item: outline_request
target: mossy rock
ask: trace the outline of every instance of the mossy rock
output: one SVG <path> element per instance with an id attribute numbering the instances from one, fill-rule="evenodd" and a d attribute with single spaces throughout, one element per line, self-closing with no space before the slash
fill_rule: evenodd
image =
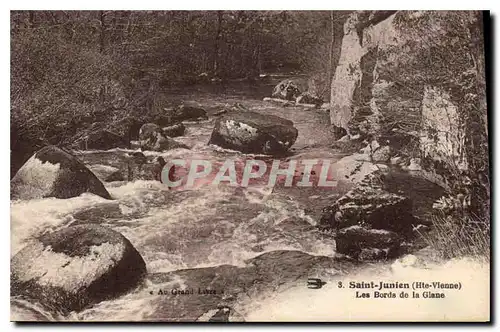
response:
<path id="1" fill-rule="evenodd" d="M 101 301 L 116 297 L 135 287 L 146 273 L 146 266 L 142 257 L 127 239 L 119 233 L 108 228 L 96 225 L 78 225 L 44 235 L 34 240 L 15 255 L 11 261 L 11 296 L 19 295 L 37 300 L 44 305 L 64 313 L 81 310 Z"/>

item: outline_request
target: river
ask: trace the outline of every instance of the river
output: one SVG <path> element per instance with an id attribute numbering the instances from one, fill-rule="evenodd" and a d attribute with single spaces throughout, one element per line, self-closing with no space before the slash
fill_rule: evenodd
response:
<path id="1" fill-rule="evenodd" d="M 373 264 L 364 265 L 336 256 L 334 238 L 316 230 L 315 226 L 322 209 L 349 189 L 341 186 L 329 189 L 307 188 L 261 187 L 235 188 L 224 184 L 172 191 L 157 181 L 136 180 L 132 182 L 105 183 L 114 200 L 109 201 L 88 193 L 69 199 L 44 198 L 36 200 L 11 202 L 11 258 L 31 237 L 77 224 L 96 223 L 112 228 L 125 236 L 141 254 L 147 264 L 148 276 L 138 288 L 119 298 L 102 302 L 86 310 L 65 315 L 47 309 L 38 304 L 19 298 L 12 299 L 12 317 L 50 320 L 147 321 L 192 321 L 223 304 L 230 306 L 232 320 L 321 320 L 328 316 L 325 307 L 334 292 L 334 280 L 358 273 L 366 274 L 374 269 Z M 336 162 L 346 154 L 331 148 L 334 136 L 329 124 L 329 115 L 326 110 L 301 107 L 284 107 L 264 102 L 262 98 L 269 95 L 280 76 L 274 76 L 264 83 L 254 84 L 237 82 L 166 91 L 173 104 L 181 101 L 206 108 L 210 120 L 198 122 L 185 122 L 187 129 L 185 136 L 175 138 L 192 148 L 144 153 L 151 160 L 160 155 L 166 159 L 179 158 L 222 161 L 228 158 L 243 160 L 246 156 L 238 152 L 207 145 L 215 120 L 213 114 L 226 104 L 240 103 L 253 111 L 280 116 L 293 121 L 300 134 L 291 151 L 294 158 L 327 158 Z M 130 150 L 115 149 L 107 151 L 75 151 L 84 162 L 118 166 Z M 198 289 L 215 288 L 218 295 L 173 295 L 171 290 L 183 287 Z M 323 291 L 306 288 L 306 280 L 311 277 L 320 278 L 329 282 Z M 392 261 L 376 264 L 377 274 L 390 273 Z M 336 320 L 343 310 L 330 317 Z M 170 294 L 159 294 L 160 289 Z"/>

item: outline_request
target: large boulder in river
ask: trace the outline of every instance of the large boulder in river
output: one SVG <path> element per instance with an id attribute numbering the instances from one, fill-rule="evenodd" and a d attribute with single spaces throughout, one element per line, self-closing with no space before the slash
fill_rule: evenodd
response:
<path id="1" fill-rule="evenodd" d="M 296 141 L 298 134 L 298 130 L 293 126 L 293 122 L 273 115 L 266 115 L 250 111 L 248 112 L 230 112 L 219 118 L 216 122 L 209 143 L 217 145 L 224 148 L 228 148 L 247 153 L 280 154 L 287 151 Z"/>
<path id="2" fill-rule="evenodd" d="M 159 152 L 172 149 L 179 148 L 184 148 L 188 149 L 189 147 L 184 144 L 180 143 L 169 137 L 165 136 L 162 129 L 158 125 L 150 123 L 147 123 L 142 126 L 139 132 L 139 137 L 140 145 L 142 150 L 158 151 Z"/>
<path id="3" fill-rule="evenodd" d="M 44 141 L 38 138 L 32 137 L 37 135 L 29 135 L 19 127 L 20 125 L 12 121 L 11 120 L 10 141 L 10 166 L 10 180 L 14 177 L 16 173 L 27 160 L 37 151 L 45 146 L 46 144 Z"/>
<path id="4" fill-rule="evenodd" d="M 170 114 L 172 121 L 177 122 L 193 120 L 204 120 L 209 119 L 205 110 L 199 107 L 191 106 L 182 104 L 182 105 L 176 107 L 172 110 Z"/>
<path id="5" fill-rule="evenodd" d="M 375 260 L 393 258 L 399 255 L 401 250 L 401 246 L 402 238 L 396 233 L 391 231 L 379 229 L 371 229 L 362 227 L 358 225 L 354 225 L 340 230 L 336 235 L 335 239 L 336 243 L 336 252 L 342 254 L 361 260 Z"/>
<path id="6" fill-rule="evenodd" d="M 135 287 L 146 273 L 146 266 L 142 257 L 127 239 L 119 233 L 108 228 L 96 225 L 80 225 L 67 228 L 51 233 L 43 235 L 30 243 L 15 255 L 11 261 L 11 296 L 19 295 L 37 300 L 48 307 L 57 309 L 65 313 L 73 311 L 79 311 L 95 303 L 118 296 Z"/>
<path id="7" fill-rule="evenodd" d="M 155 135 L 156 133 L 160 133 L 163 134 L 163 132 L 159 125 L 152 123 L 146 123 L 141 126 L 139 130 L 139 141 L 143 141 L 149 139 Z"/>
<path id="8" fill-rule="evenodd" d="M 108 130 L 103 129 L 91 132 L 84 138 L 79 142 L 79 148 L 87 150 L 87 149 L 106 150 L 116 148 L 127 148 L 130 143 L 128 137 L 124 137 L 119 134 L 112 132 Z"/>
<path id="9" fill-rule="evenodd" d="M 182 122 L 173 125 L 162 128 L 162 129 L 164 136 L 173 137 L 183 136 L 185 133 L 186 128 Z"/>
<path id="10" fill-rule="evenodd" d="M 301 94 L 300 90 L 297 84 L 291 80 L 284 80 L 274 87 L 272 94 L 272 97 L 275 98 L 286 100 L 295 101 L 297 97 Z"/>
<path id="11" fill-rule="evenodd" d="M 81 195 L 82 193 L 89 192 L 110 200 L 112 198 L 100 180 L 81 162 L 76 157 L 65 151 L 55 146 L 46 146 L 34 154 L 18 171 L 11 181 L 11 199 L 31 199 L 48 197 L 63 198 L 69 198 Z"/>
<path id="12" fill-rule="evenodd" d="M 412 213 L 412 201 L 407 197 L 384 190 L 379 183 L 372 179 L 374 176 L 369 176 L 353 189 L 348 192 L 334 203 L 334 204 L 323 209 L 323 212 L 318 227 L 325 229 L 339 229 L 355 225 L 367 225 L 372 228 L 389 230 L 399 232 L 406 234 L 411 231 L 415 219 Z"/>

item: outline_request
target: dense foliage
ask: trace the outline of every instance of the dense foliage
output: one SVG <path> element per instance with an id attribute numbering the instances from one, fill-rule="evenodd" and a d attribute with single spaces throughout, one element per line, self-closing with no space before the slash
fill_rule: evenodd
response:
<path id="1" fill-rule="evenodd" d="M 162 87 L 198 83 L 204 81 L 240 78 L 254 79 L 262 73 L 272 71 L 301 71 L 325 73 L 329 58 L 328 49 L 332 16 L 329 12 L 271 11 L 12 11 L 11 16 L 11 113 L 12 134 L 11 148 L 14 152 L 22 150 L 26 144 L 50 143 L 65 146 L 99 129 L 125 131 L 115 124 L 127 117 L 147 117 L 166 106 L 161 91 Z"/>

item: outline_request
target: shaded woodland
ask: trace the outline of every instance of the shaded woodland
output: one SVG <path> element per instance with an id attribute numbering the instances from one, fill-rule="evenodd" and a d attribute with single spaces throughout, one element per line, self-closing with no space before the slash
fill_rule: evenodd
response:
<path id="1" fill-rule="evenodd" d="M 302 72 L 314 77 L 321 93 L 328 99 L 330 82 L 338 56 L 332 46 L 341 42 L 343 17 L 348 13 L 324 11 L 83 11 L 11 11 L 11 150 L 21 152 L 21 162 L 33 151 L 22 153 L 28 147 L 46 144 L 67 145 L 104 123 L 118 134 L 122 134 L 127 130 L 120 121 L 129 116 L 144 119 L 166 107 L 162 89 L 167 87 L 219 82 L 231 79 L 245 79 L 251 81 L 268 72 Z M 14 160 L 14 171 L 21 163 Z"/>

